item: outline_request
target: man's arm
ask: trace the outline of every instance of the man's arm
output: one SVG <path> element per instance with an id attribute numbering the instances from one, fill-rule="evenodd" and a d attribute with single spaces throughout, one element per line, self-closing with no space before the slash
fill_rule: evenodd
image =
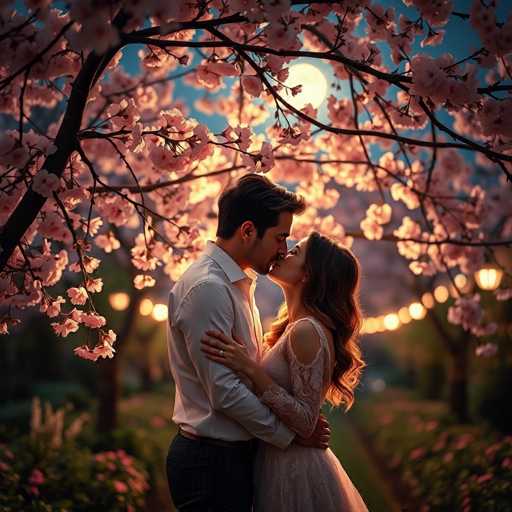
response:
<path id="1" fill-rule="evenodd" d="M 184 335 L 189 353 L 197 374 L 213 408 L 222 412 L 240 424 L 254 436 L 281 448 L 286 448 L 294 438 L 294 433 L 290 430 L 243 384 L 238 376 L 229 368 L 207 359 L 201 349 L 201 338 L 207 330 L 217 330 L 231 333 L 234 325 L 234 311 L 232 301 L 227 289 L 223 284 L 210 281 L 205 281 L 194 286 L 183 299 L 176 314 L 176 325 Z"/>

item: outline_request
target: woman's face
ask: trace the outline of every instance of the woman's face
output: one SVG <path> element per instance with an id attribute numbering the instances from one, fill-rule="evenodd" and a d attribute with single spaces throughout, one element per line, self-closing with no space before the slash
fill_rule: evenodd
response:
<path id="1" fill-rule="evenodd" d="M 289 251 L 283 259 L 276 262 L 272 267 L 267 276 L 276 284 L 288 286 L 294 286 L 302 282 L 305 275 L 305 271 L 304 267 L 305 263 L 305 258 L 307 243 L 307 238 L 304 238 L 295 245 L 295 247 Z"/>

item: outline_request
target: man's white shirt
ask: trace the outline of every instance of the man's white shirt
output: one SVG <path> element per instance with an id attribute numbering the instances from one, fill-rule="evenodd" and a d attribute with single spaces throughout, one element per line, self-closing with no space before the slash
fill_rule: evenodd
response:
<path id="1" fill-rule="evenodd" d="M 249 355 L 259 362 L 261 356 L 262 330 L 258 311 L 254 298 L 256 273 L 251 270 L 244 272 L 232 258 L 212 241 L 208 241 L 206 249 L 197 261 L 192 264 L 172 288 L 169 297 L 168 351 L 171 371 L 176 387 L 173 421 L 184 430 L 197 435 L 229 441 L 247 440 L 256 437 L 281 448 L 286 448 L 295 436 L 266 406 L 262 404 L 250 389 L 250 382 L 226 367 L 208 359 L 200 349 L 200 341 L 207 330 L 217 330 L 230 336 L 234 334 L 246 343 Z"/>

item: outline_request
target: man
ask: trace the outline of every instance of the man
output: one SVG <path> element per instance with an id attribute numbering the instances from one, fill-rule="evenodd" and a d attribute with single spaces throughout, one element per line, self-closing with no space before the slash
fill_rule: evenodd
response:
<path id="1" fill-rule="evenodd" d="M 324 419 L 320 420 L 312 437 L 308 440 L 300 439 L 291 431 L 251 392 L 250 383 L 226 367 L 208 360 L 200 349 L 200 341 L 205 332 L 212 329 L 233 334 L 246 343 L 250 355 L 259 360 L 261 353 L 262 331 L 258 311 L 254 299 L 256 273 L 267 274 L 274 262 L 283 257 L 287 250 L 286 241 L 291 229 L 293 215 L 303 213 L 305 206 L 303 198 L 273 183 L 262 175 L 248 174 L 239 179 L 236 186 L 223 192 L 219 201 L 219 215 L 216 243 L 209 241 L 203 255 L 191 265 L 174 286 L 169 297 L 169 351 L 170 365 L 176 388 L 173 420 L 180 428 L 170 447 L 167 459 L 167 472 L 172 499 L 179 512 L 249 512 L 252 507 L 252 472 L 257 438 L 283 449 L 293 442 L 325 449 L 329 430 Z"/>

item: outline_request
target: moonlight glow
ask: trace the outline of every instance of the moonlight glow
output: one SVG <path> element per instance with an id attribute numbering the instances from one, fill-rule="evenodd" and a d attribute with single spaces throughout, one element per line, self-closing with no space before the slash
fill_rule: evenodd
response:
<path id="1" fill-rule="evenodd" d="M 300 109 L 310 102 L 316 108 L 323 102 L 326 96 L 328 87 L 327 81 L 323 73 L 316 67 L 310 64 L 295 64 L 289 68 L 289 77 L 284 84 L 289 87 L 294 87 L 298 85 L 302 86 L 301 92 L 294 97 L 289 90 L 284 93 L 284 98 L 295 107 Z"/>

